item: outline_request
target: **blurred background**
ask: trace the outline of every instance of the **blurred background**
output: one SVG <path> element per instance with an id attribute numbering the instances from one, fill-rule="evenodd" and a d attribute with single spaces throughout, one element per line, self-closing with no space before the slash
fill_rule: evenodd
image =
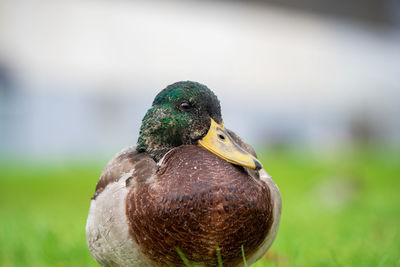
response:
<path id="1" fill-rule="evenodd" d="M 0 266 L 82 266 L 95 265 L 85 246 L 84 227 L 90 197 L 104 164 L 122 148 L 136 143 L 141 120 L 156 94 L 168 85 L 180 80 L 193 80 L 207 85 L 220 98 L 225 125 L 255 146 L 265 166 L 281 189 L 284 203 L 281 231 L 275 245 L 259 265 L 300 266 L 400 266 L 400 235 L 396 225 L 400 225 L 400 182 L 400 13 L 400 2 L 396 0 L 346 0 L 167 1 L 86 0 L 82 1 L 0 0 L 0 246 Z"/>

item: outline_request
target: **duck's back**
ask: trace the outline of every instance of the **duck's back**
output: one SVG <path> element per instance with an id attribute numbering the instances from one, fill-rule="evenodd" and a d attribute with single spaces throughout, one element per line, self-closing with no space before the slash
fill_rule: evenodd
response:
<path id="1" fill-rule="evenodd" d="M 104 266 L 153 266 L 143 254 L 130 236 L 129 231 L 129 224 L 126 215 L 126 197 L 135 179 L 141 173 L 134 171 L 139 166 L 145 164 L 148 170 L 156 171 L 157 167 L 155 163 L 151 165 L 151 159 L 142 154 L 137 153 L 135 147 L 129 147 L 119 153 L 107 164 L 97 184 L 95 193 L 92 198 L 86 228 L 86 237 L 88 246 L 91 253 L 98 263 Z"/>

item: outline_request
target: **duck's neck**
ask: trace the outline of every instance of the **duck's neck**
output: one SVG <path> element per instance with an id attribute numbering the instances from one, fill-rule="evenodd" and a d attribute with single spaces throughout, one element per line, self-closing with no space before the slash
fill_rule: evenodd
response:
<path id="1" fill-rule="evenodd" d="M 158 143 L 155 139 L 154 141 L 150 141 L 150 138 L 139 137 L 138 143 L 136 148 L 138 152 L 145 152 L 152 158 L 157 162 L 169 151 L 175 147 L 171 146 L 170 146 L 158 141 Z"/>
<path id="2" fill-rule="evenodd" d="M 152 107 L 148 111 L 143 119 L 137 144 L 137 152 L 146 152 L 157 162 L 170 150 L 183 144 L 182 138 L 182 134 L 187 125 L 183 123 L 179 123 L 174 116 L 168 116 L 169 112 L 165 110 L 159 109 Z"/>

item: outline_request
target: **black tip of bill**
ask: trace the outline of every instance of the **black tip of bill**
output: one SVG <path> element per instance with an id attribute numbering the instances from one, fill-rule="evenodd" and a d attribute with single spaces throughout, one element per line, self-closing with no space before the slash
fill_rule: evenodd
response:
<path id="1" fill-rule="evenodd" d="M 262 168 L 262 164 L 258 161 L 259 160 L 253 159 L 255 165 L 255 169 L 258 170 L 260 170 Z"/>

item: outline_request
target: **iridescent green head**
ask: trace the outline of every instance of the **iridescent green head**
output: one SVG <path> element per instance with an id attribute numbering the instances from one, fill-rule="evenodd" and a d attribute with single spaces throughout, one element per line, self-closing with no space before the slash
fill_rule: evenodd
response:
<path id="1" fill-rule="evenodd" d="M 172 84 L 160 92 L 155 98 L 151 107 L 147 112 L 143 119 L 137 146 L 138 152 L 146 152 L 157 161 L 167 152 L 171 149 L 183 145 L 197 145 L 199 140 L 205 136 L 210 127 L 211 119 L 218 123 L 222 124 L 221 110 L 219 101 L 214 93 L 204 85 L 196 82 L 186 81 Z"/>

